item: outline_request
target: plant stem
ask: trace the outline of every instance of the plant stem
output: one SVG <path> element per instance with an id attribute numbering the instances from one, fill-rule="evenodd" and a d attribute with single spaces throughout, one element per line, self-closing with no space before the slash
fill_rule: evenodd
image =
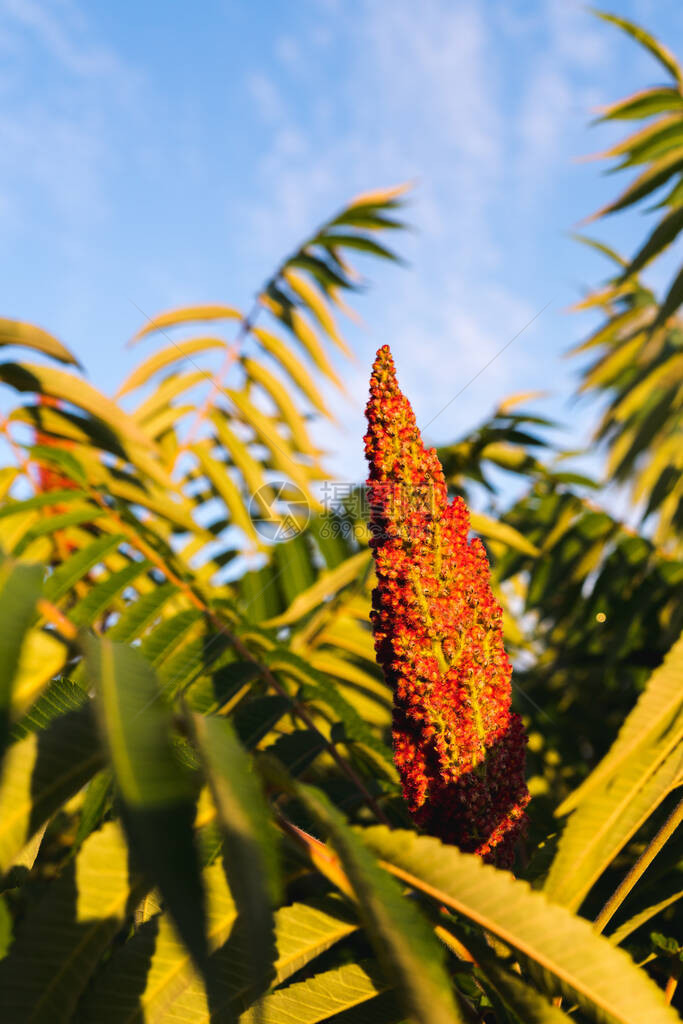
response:
<path id="1" fill-rule="evenodd" d="M 36 609 L 41 616 L 57 628 L 64 638 L 71 641 L 76 639 L 78 635 L 78 628 L 51 602 L 44 598 L 39 598 L 36 604 Z"/>
<path id="2" fill-rule="evenodd" d="M 216 630 L 225 637 L 239 655 L 256 666 L 262 677 L 272 690 L 291 701 L 291 710 L 307 728 L 319 735 L 327 751 L 340 769 L 356 787 L 379 821 L 388 826 L 390 822 L 383 810 L 351 764 L 344 759 L 335 746 L 318 728 L 307 708 L 289 694 L 287 690 L 273 674 L 267 665 L 257 658 L 236 634 L 230 630 L 210 606 L 186 583 L 166 566 L 156 552 L 137 536 L 119 516 L 106 505 L 96 491 L 91 490 L 95 501 L 113 515 L 134 546 L 162 572 L 168 580 L 180 589 L 196 608 L 207 616 Z M 74 639 L 78 632 L 77 627 L 50 602 L 41 598 L 38 608 L 41 615 L 56 626 L 67 639 Z"/>
<path id="3" fill-rule="evenodd" d="M 664 994 L 665 996 L 665 1001 L 670 1005 L 676 990 L 680 975 L 680 964 L 674 966 L 668 979 Z"/>
<path id="4" fill-rule="evenodd" d="M 634 886 L 674 832 L 683 819 L 683 798 L 661 827 L 612 895 L 607 901 L 594 921 L 594 927 L 598 932 L 602 932 L 607 924 L 619 908 Z"/>

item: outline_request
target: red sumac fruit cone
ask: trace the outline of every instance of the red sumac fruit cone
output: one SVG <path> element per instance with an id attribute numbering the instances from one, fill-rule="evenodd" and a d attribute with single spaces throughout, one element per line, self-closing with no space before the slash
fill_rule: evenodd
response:
<path id="1" fill-rule="evenodd" d="M 367 485 L 371 516 L 371 539 L 377 578 L 371 613 L 377 658 L 393 691 L 393 749 L 405 797 L 416 824 L 425 832 L 501 866 L 511 866 L 515 841 L 523 828 L 529 796 L 524 776 L 526 736 L 519 716 L 511 710 L 511 665 L 503 645 L 502 610 L 491 592 L 489 563 L 480 539 L 468 540 L 469 512 L 461 497 L 449 501 L 443 471 L 434 449 L 425 448 L 410 404 L 399 388 L 390 349 L 385 345 L 378 351 L 371 378 L 365 442 L 370 471 Z"/>

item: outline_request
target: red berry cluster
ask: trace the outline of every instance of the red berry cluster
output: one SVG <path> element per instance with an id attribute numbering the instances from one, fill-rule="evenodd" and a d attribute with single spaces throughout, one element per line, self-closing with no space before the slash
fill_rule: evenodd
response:
<path id="1" fill-rule="evenodd" d="M 511 866 L 515 841 L 523 827 L 529 796 L 524 777 L 526 736 L 519 716 L 511 711 L 511 666 L 503 645 L 501 608 L 492 595 L 487 554 L 479 538 L 468 541 L 469 513 L 461 497 L 449 502 L 443 472 L 435 450 L 424 447 L 410 403 L 399 389 L 389 346 L 382 346 L 374 363 L 367 409 L 368 431 L 365 442 L 370 471 L 367 487 L 371 513 L 371 538 L 378 584 L 373 594 L 372 618 L 377 658 L 394 693 L 393 734 L 394 757 L 414 821 L 426 832 L 501 866 Z"/>

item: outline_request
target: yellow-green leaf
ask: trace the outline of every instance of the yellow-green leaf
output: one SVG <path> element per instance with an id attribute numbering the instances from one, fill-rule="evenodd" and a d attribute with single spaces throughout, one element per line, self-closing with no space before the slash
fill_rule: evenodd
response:
<path id="1" fill-rule="evenodd" d="M 562 907 L 550 903 L 544 895 L 509 873 L 485 864 L 477 857 L 444 845 L 437 839 L 402 830 L 391 831 L 382 825 L 358 831 L 364 842 L 400 880 L 482 927 L 535 965 L 540 986 L 550 995 L 563 993 L 572 1001 L 577 1000 L 593 1020 L 615 1024 L 675 1024 L 678 1015 L 665 1003 L 662 991 L 627 955 L 593 930 L 590 924 Z"/>
<path id="2" fill-rule="evenodd" d="M 452 1024 L 463 1019 L 453 995 L 444 964 L 443 955 L 426 922 L 417 909 L 406 899 L 399 886 L 379 867 L 366 846 L 349 828 L 340 812 L 317 790 L 309 786 L 296 785 L 293 792 L 328 835 L 331 846 L 337 854 L 358 902 L 358 912 L 366 927 L 371 941 L 388 977 L 392 978 L 416 1021 L 422 1024 Z"/>
<path id="3" fill-rule="evenodd" d="M 271 938 L 273 926 L 272 906 L 278 898 L 280 887 L 279 863 L 275 833 L 260 781 L 246 752 L 240 743 L 229 720 L 223 717 L 194 714 L 188 720 L 205 772 L 217 811 L 219 824 L 224 836 L 223 860 L 249 954 L 246 972 L 255 981 L 268 974 L 272 961 Z"/>
<path id="4" fill-rule="evenodd" d="M 173 1005 L 192 983 L 203 991 L 203 983 L 197 973 L 187 949 L 181 941 L 166 914 L 145 914 L 135 935 L 116 951 L 85 997 L 79 1009 L 84 1024 L 129 1024 L 172 1019 Z M 228 938 L 236 917 L 236 909 L 226 882 L 222 865 L 218 862 L 204 870 L 203 876 L 207 902 L 207 939 L 210 950 L 215 950 Z"/>
<path id="5" fill-rule="evenodd" d="M 76 1003 L 103 953 L 123 923 L 126 914 L 137 895 L 142 893 L 140 880 L 130 877 L 128 849 L 117 824 L 110 822 L 89 837 L 75 859 L 65 865 L 59 878 L 50 884 L 42 900 L 33 905 L 26 915 L 8 956 L 0 964 L 0 988 L 2 992 L 3 1020 L 8 1024 L 67 1024 L 72 1020 Z"/>
<path id="6" fill-rule="evenodd" d="M 294 268 L 285 268 L 282 275 L 294 292 L 311 310 L 322 328 L 332 339 L 347 357 L 351 357 L 351 351 L 339 332 L 336 323 L 328 305 L 320 291 L 305 277 Z"/>
<path id="7" fill-rule="evenodd" d="M 102 754 L 89 708 L 59 716 L 42 731 L 31 733 L 9 746 L 6 752 L 0 784 L 0 871 L 6 871 L 16 855 L 62 802 L 80 789 L 102 765 Z"/>
<path id="8" fill-rule="evenodd" d="M 16 698 L 16 678 L 20 670 L 22 654 L 26 651 L 26 636 L 35 617 L 35 606 L 41 591 L 43 572 L 41 566 L 18 563 L 3 557 L 0 561 L 0 759 L 4 750 L 10 717 L 10 706 Z"/>
<path id="9" fill-rule="evenodd" d="M 323 572 L 312 586 L 300 593 L 285 612 L 263 624 L 272 627 L 281 627 L 295 622 L 303 616 L 322 605 L 344 587 L 364 576 L 372 561 L 371 552 L 364 550 L 350 557 L 333 570 Z"/>
<path id="10" fill-rule="evenodd" d="M 282 339 L 271 332 L 255 326 L 252 332 L 262 346 L 285 371 L 301 391 L 318 411 L 329 418 L 329 413 L 314 381 L 308 370 Z"/>
<path id="11" fill-rule="evenodd" d="M 12 698 L 12 706 L 14 718 L 26 711 L 50 680 L 56 676 L 64 666 L 67 656 L 67 649 L 63 642 L 53 635 L 41 629 L 32 629 L 26 636 L 21 651 L 21 655 L 15 679 Z"/>
<path id="12" fill-rule="evenodd" d="M 71 403 L 101 420 L 125 441 L 131 441 L 147 449 L 153 449 L 153 443 L 147 434 L 114 402 L 85 381 L 71 374 L 53 367 L 34 364 L 25 364 L 5 363 L 0 366 L 0 378 L 17 390 L 25 392 L 35 392 Z"/>
<path id="13" fill-rule="evenodd" d="M 204 442 L 192 445 L 191 449 L 197 457 L 201 467 L 229 511 L 232 523 L 243 531 L 247 539 L 258 547 L 260 543 L 239 488 L 232 478 L 226 466 L 220 463 L 210 455 Z"/>
<path id="14" fill-rule="evenodd" d="M 471 512 L 470 516 L 471 528 L 485 537 L 495 541 L 500 541 L 507 546 L 528 555 L 537 556 L 539 552 L 535 545 L 526 539 L 518 530 L 506 523 L 495 520 L 481 513 Z"/>
<path id="15" fill-rule="evenodd" d="M 52 335 L 43 329 L 28 323 L 7 319 L 0 318 L 0 346 L 7 345 L 16 345 L 29 348 L 43 353 L 52 357 L 63 363 L 79 366 L 78 361 L 68 349 Z"/>
<path id="16" fill-rule="evenodd" d="M 214 349 L 226 349 L 226 342 L 219 338 L 207 337 L 202 337 L 176 343 L 155 353 L 137 367 L 128 377 L 118 390 L 117 397 L 121 397 L 133 390 L 146 384 L 154 374 L 167 367 L 179 360 L 193 362 L 191 357 Z"/>
<path id="17" fill-rule="evenodd" d="M 668 653 L 662 665 L 653 672 L 635 707 L 628 716 L 610 750 L 593 772 L 557 809 L 558 816 L 566 815 L 618 774 L 621 769 L 640 747 L 653 746 L 683 708 L 683 634 Z"/>
<path id="18" fill-rule="evenodd" d="M 221 305 L 199 305 L 201 306 L 186 307 L 162 312 L 149 319 L 131 340 L 131 344 L 150 333 L 190 322 L 205 322 L 223 319 L 243 319 L 240 311 L 233 307 Z"/>
<path id="19" fill-rule="evenodd" d="M 295 983 L 287 988 L 269 995 L 258 1005 L 240 1017 L 240 1024 L 284 1024 L 288 1022 L 299 1024 L 316 1024 L 371 999 L 390 987 L 375 965 L 367 963 L 349 965 L 324 972 L 306 981 Z"/>
<path id="20" fill-rule="evenodd" d="M 679 65 L 671 51 L 645 30 L 631 21 L 608 12 L 592 9 L 592 13 L 603 20 L 619 27 L 648 50 L 676 80 L 679 86 L 683 86 L 683 74 Z"/>
<path id="21" fill-rule="evenodd" d="M 291 396 L 282 382 L 277 378 L 261 363 L 249 358 L 243 358 L 242 364 L 249 380 L 258 385 L 270 396 L 280 413 L 283 421 L 290 430 L 293 443 L 304 454 L 316 459 L 321 454 L 312 444 L 304 420 Z"/>
<path id="22" fill-rule="evenodd" d="M 151 882 L 158 887 L 180 934 L 187 945 L 198 966 L 203 963 L 206 952 L 205 924 L 202 887 L 192 826 L 195 815 L 192 780 L 188 772 L 178 761 L 173 743 L 171 715 L 162 698 L 153 669 L 136 649 L 122 644 L 114 644 L 107 638 L 85 637 L 88 677 L 96 689 L 100 728 L 108 749 L 122 803 L 122 820 L 137 860 Z"/>

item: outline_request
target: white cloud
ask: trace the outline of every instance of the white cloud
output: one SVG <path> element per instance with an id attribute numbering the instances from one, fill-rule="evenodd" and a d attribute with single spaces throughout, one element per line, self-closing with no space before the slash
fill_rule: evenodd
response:
<path id="1" fill-rule="evenodd" d="M 26 180 L 31 180 L 50 196 L 53 209 L 67 220 L 73 217 L 80 220 L 85 217 L 100 219 L 103 213 L 103 200 L 98 169 L 102 166 L 105 153 L 101 138 L 88 121 L 53 113 L 33 104 L 26 104 L 18 117 L 16 112 L 0 114 L 0 135 L 3 140 L 3 154 L 0 158 L 0 194 L 3 198 L 8 216 L 15 225 L 21 222 L 21 204 L 11 200 L 15 192 L 17 175 Z M 3 196 L 3 181 L 6 190 Z"/>
<path id="2" fill-rule="evenodd" d="M 302 57 L 300 48 L 295 38 L 289 35 L 283 35 L 276 40 L 275 47 L 275 51 L 277 58 L 290 68 L 296 68 L 297 64 L 301 61 Z"/>
<path id="3" fill-rule="evenodd" d="M 422 423 L 449 401 L 535 312 L 529 301 L 510 292 L 493 273 L 503 260 L 492 210 L 502 196 L 510 138 L 503 117 L 503 83 L 497 71 L 490 28 L 478 4 L 427 0 L 417 9 L 406 1 L 383 6 L 370 1 L 335 11 L 332 23 L 342 52 L 354 55 L 340 76 L 333 68 L 334 86 L 325 97 L 327 108 L 312 105 L 308 111 L 282 105 L 280 123 L 275 125 L 259 165 L 261 191 L 267 198 L 248 212 L 254 246 L 273 245 L 273 225 L 293 243 L 335 204 L 358 191 L 417 176 L 418 186 L 409 219 L 418 226 L 418 234 L 397 242 L 408 253 L 413 269 L 392 280 L 384 301 L 372 302 L 372 333 L 353 336 L 364 362 L 356 371 L 343 370 L 352 396 L 365 395 L 372 348 L 389 339 Z M 431 433 L 441 439 L 466 429 L 488 413 L 520 372 L 521 348 L 513 359 L 501 357 L 435 422 Z M 362 401 L 352 411 L 332 399 L 350 430 L 339 463 L 361 473 Z M 304 63 L 317 44 L 311 39 L 298 37 Z M 296 132 L 296 146 L 285 145 L 289 132 Z"/>
<path id="4" fill-rule="evenodd" d="M 287 116 L 286 106 L 274 83 L 264 74 L 259 72 L 250 74 L 247 84 L 249 92 L 256 106 L 257 111 L 262 120 L 268 123 L 284 121 Z"/>
<path id="5" fill-rule="evenodd" d="M 613 54 L 608 35 L 604 30 L 604 25 L 596 17 L 591 17 L 586 8 L 577 3 L 572 3 L 565 0 L 544 0 L 545 16 L 549 27 L 551 48 L 556 57 L 568 64 L 587 69 L 592 73 L 599 67 L 603 71 L 611 65 Z"/>
<path id="6" fill-rule="evenodd" d="M 257 169 L 264 200 L 252 209 L 246 232 L 256 249 L 272 242 L 274 222 L 290 242 L 301 236 L 330 207 L 357 191 L 415 177 L 419 179 L 418 216 L 425 249 L 446 238 L 456 222 L 460 237 L 477 238 L 477 250 L 489 265 L 500 257 L 484 209 L 488 197 L 499 187 L 503 160 L 501 115 L 487 29 L 478 5 L 468 2 L 455 8 L 444 0 L 425 0 L 417 16 L 414 5 L 404 2 L 381 6 L 369 1 L 333 12 L 331 24 L 341 49 L 352 57 L 344 69 L 329 68 L 331 87 L 320 94 L 319 81 L 311 77 L 311 98 L 289 105 L 264 72 L 250 78 L 249 85 L 258 113 L 272 120 L 272 132 Z M 315 58 L 326 23 L 317 18 L 297 41 L 302 58 L 295 77 L 301 83 L 309 66 L 311 76 L 316 74 Z"/>
<path id="7" fill-rule="evenodd" d="M 506 247 L 512 233 L 529 235 L 530 267 L 542 249 L 534 240 L 546 229 L 543 195 L 554 172 L 577 153 L 568 130 L 584 123 L 586 111 L 606 83 L 613 88 L 608 32 L 579 6 L 562 0 L 482 4 L 472 0 L 393 0 L 388 4 L 371 0 L 303 0 L 295 27 L 259 41 L 260 66 L 254 60 L 243 84 L 252 108 L 244 112 L 250 146 L 262 144 L 256 160 L 244 169 L 246 193 L 263 197 L 248 204 L 238 190 L 230 214 L 236 252 L 276 259 L 341 202 L 355 192 L 416 177 L 418 185 L 408 218 L 419 230 L 395 241 L 412 263 L 409 271 L 371 269 L 380 286 L 362 304 L 372 330 L 352 337 L 363 362 L 353 371 L 343 368 L 352 396 L 365 396 L 369 358 L 379 343 L 391 341 L 403 380 L 423 423 L 495 354 L 551 295 L 536 296 L 532 272 L 521 286 Z M 176 101 L 172 114 L 151 97 L 144 77 L 99 40 L 79 0 L 0 0 L 0 49 L 19 58 L 0 75 L 4 114 L 0 114 L 0 220 L 15 227 L 32 212 L 21 207 L 29 193 L 17 185 L 27 181 L 48 195 L 69 245 L 113 213 L 108 190 L 121 164 L 129 174 L 141 169 L 149 178 L 165 172 L 168 153 L 178 141 L 179 180 L 200 181 L 203 135 L 183 130 L 200 119 Z M 440 441 L 473 425 L 504 395 L 538 373 L 538 360 L 526 356 L 549 320 L 547 316 L 491 364 L 433 426 Z M 22 79 L 21 60 L 28 45 L 45 55 L 45 66 L 58 67 L 57 88 L 31 90 L 33 83 Z M 355 412 L 344 412 L 350 427 L 341 461 L 359 467 L 362 397 Z M 109 130 L 122 112 L 131 112 L 126 136 L 139 139 L 122 161 Z M 168 303 L 175 303 L 179 284 L 169 272 Z M 140 256 L 142 280 L 155 282 Z M 548 363 L 561 344 L 547 345 Z"/>
<path id="8" fill-rule="evenodd" d="M 65 69 L 77 77 L 100 78 L 118 74 L 125 69 L 119 58 L 110 48 L 103 46 L 91 38 L 87 23 L 79 9 L 68 0 L 47 0 L 41 3 L 36 0 L 2 0 L 0 11 L 5 20 L 6 42 L 11 38 L 8 28 L 23 29 L 37 37 L 51 55 L 62 64 Z"/>
<path id="9" fill-rule="evenodd" d="M 116 158 L 107 131 L 107 110 L 134 111 L 141 95 L 141 76 L 95 38 L 79 8 L 68 0 L 0 0 L 0 28 L 9 71 L 2 80 L 3 98 L 0 127 L 3 144 L 0 153 L 0 212 L 4 211 L 5 226 L 29 227 L 32 216 L 28 186 L 36 186 L 49 200 L 52 211 L 65 222 L 66 237 L 74 238 L 79 225 L 95 223 L 107 214 L 106 179 Z M 45 77 L 35 82 L 27 71 L 36 64 L 30 49 L 37 46 L 48 53 L 38 61 Z"/>
<path id="10" fill-rule="evenodd" d="M 548 332 L 550 312 L 526 327 L 539 310 L 504 289 L 492 287 L 485 295 L 475 294 L 454 280 L 436 302 L 428 283 L 415 276 L 401 282 L 400 301 L 390 301 L 380 328 L 369 330 L 363 340 L 363 357 L 361 363 L 344 369 L 344 380 L 349 394 L 345 400 L 328 387 L 325 397 L 343 426 L 341 445 L 332 428 L 322 428 L 323 444 L 334 453 L 331 466 L 341 479 L 360 479 L 364 473 L 361 439 L 365 430 L 363 411 L 368 389 L 369 367 L 376 347 L 389 340 L 394 354 L 399 381 L 410 399 L 426 439 L 432 443 L 446 443 L 467 432 L 491 414 L 501 398 L 511 391 L 510 380 L 526 380 L 530 389 L 548 383 L 537 355 L 533 354 L 534 341 Z"/>
<path id="11" fill-rule="evenodd" d="M 555 58 L 544 59 L 531 76 L 526 88 L 519 115 L 520 169 L 520 178 L 533 188 L 534 183 L 548 164 L 556 160 L 558 147 L 566 130 L 567 121 L 575 101 L 575 92 L 569 75 L 561 71 Z"/>

